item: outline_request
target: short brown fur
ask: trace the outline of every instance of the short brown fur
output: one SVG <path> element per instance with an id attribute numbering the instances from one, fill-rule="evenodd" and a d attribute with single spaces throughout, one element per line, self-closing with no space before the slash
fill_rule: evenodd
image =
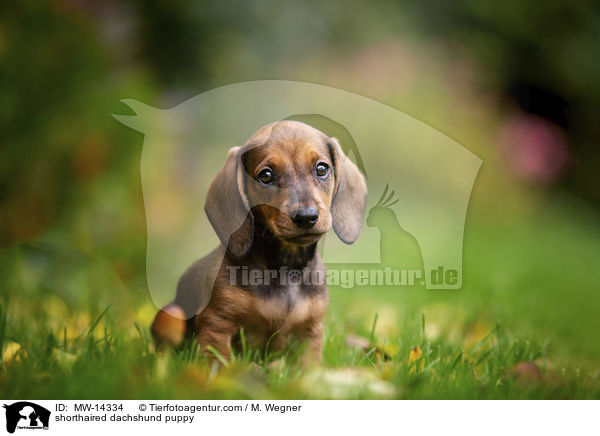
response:
<path id="1" fill-rule="evenodd" d="M 239 279 L 241 268 L 276 271 L 284 269 L 321 273 L 321 279 L 325 278 L 325 268 L 316 247 L 319 238 L 332 227 L 343 242 L 352 243 L 358 236 L 363 218 L 367 191 L 363 176 L 352 162 L 345 156 L 336 140 L 305 124 L 294 121 L 279 121 L 260 128 L 242 147 L 235 147 L 230 150 L 226 162 L 209 188 L 205 210 L 223 245 L 195 263 L 181 277 L 174 302 L 159 311 L 152 325 L 152 333 L 158 345 L 180 346 L 185 336 L 194 336 L 200 346 L 211 346 L 226 359 L 230 359 L 232 347 L 242 328 L 250 346 L 283 348 L 293 340 L 307 343 L 306 357 L 315 360 L 321 359 L 322 322 L 329 300 L 327 286 L 324 280 L 307 283 L 289 283 L 277 278 L 268 283 L 250 285 Z M 268 183 L 262 183 L 261 174 L 266 169 L 275 177 Z M 330 169 L 328 175 L 322 177 L 316 169 L 321 164 Z M 305 220 L 307 212 L 311 214 L 309 224 Z M 237 269 L 232 283 L 232 268 Z"/>

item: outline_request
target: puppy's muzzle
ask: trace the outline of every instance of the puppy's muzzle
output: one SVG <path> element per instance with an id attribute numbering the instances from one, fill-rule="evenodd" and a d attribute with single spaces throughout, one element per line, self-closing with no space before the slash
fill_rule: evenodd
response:
<path id="1" fill-rule="evenodd" d="M 291 214 L 291 218 L 295 225 L 302 229 L 309 229 L 315 225 L 319 218 L 317 209 L 312 207 L 298 209 Z"/>

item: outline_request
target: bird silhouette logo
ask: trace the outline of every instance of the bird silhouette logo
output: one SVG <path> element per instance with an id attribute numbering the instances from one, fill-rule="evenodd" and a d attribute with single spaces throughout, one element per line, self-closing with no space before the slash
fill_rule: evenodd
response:
<path id="1" fill-rule="evenodd" d="M 379 242 L 381 264 L 401 270 L 423 270 L 423 262 L 422 255 L 419 243 L 413 235 L 403 229 L 393 208 L 400 201 L 395 196 L 395 191 L 388 192 L 390 184 L 386 184 L 384 191 L 376 204 L 369 210 L 366 221 L 367 226 L 377 228 L 380 234 L 380 244 Z"/>

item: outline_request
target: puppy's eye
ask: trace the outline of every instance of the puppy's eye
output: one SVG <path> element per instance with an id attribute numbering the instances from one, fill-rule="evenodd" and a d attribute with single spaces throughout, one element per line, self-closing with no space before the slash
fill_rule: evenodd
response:
<path id="1" fill-rule="evenodd" d="M 268 168 L 265 168 L 259 172 L 257 179 L 263 184 L 269 184 L 273 182 L 274 180 L 274 175 L 272 170 Z"/>
<path id="2" fill-rule="evenodd" d="M 329 173 L 330 168 L 329 167 L 326 163 L 322 162 L 321 162 L 316 165 L 316 166 L 315 170 L 318 177 L 325 178 Z"/>

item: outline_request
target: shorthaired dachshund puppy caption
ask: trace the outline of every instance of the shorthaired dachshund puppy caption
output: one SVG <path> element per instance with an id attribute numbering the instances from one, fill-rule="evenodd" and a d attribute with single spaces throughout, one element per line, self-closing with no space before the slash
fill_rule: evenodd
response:
<path id="1" fill-rule="evenodd" d="M 278 121 L 262 127 L 242 146 L 230 149 L 224 165 L 217 174 L 208 191 L 205 211 L 222 245 L 190 266 L 180 279 L 174 301 L 159 311 L 150 328 L 158 346 L 179 347 L 187 337 L 192 337 L 204 350 L 213 348 L 225 359 L 230 359 L 233 346 L 239 343 L 241 329 L 248 346 L 284 350 L 293 340 L 304 344 L 304 360 L 319 361 L 321 357 L 322 322 L 329 300 L 324 264 L 317 249 L 317 242 L 331 227 L 344 243 L 351 244 L 358 238 L 363 220 L 367 196 L 367 187 L 363 176 L 355 165 L 343 152 L 338 141 L 303 123 L 296 121 Z M 269 272 L 259 280 L 247 280 L 252 271 Z"/>

